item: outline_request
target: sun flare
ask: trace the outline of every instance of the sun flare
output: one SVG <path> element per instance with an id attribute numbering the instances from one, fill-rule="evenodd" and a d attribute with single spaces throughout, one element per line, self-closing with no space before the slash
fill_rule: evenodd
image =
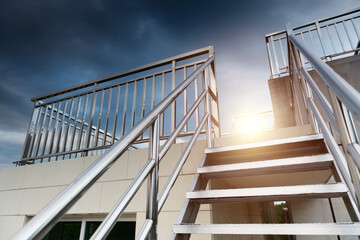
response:
<path id="1" fill-rule="evenodd" d="M 265 131 L 273 129 L 274 121 L 273 111 L 267 111 L 265 112 L 256 113 L 252 114 L 244 115 L 233 116 L 232 119 L 232 134 L 236 135 L 245 134 L 251 134 Z"/>

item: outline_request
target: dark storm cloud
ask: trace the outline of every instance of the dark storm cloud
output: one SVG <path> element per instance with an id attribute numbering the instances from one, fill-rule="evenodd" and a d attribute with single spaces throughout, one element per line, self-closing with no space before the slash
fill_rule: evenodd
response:
<path id="1" fill-rule="evenodd" d="M 31 97 L 101 77 L 177 54 L 209 45 L 214 45 L 216 52 L 217 76 L 221 101 L 236 101 L 244 93 L 254 90 L 254 82 L 257 78 L 263 88 L 257 91 L 264 96 L 268 74 L 267 60 L 263 34 L 284 29 L 284 24 L 290 21 L 295 25 L 353 8 L 357 5 L 356 1 L 309 1 L 141 1 L 137 0 L 123 1 L 80 0 L 76 1 L 65 0 L 31 1 L 24 0 L 10 1 L 0 0 L 0 130 L 3 135 L 12 134 L 12 139 L 17 145 L 0 146 L 0 162 L 4 162 L 6 158 L 2 157 L 5 153 L 12 157 L 20 155 L 21 135 L 27 128 L 32 108 Z M 232 111 L 224 109 L 223 123 L 228 124 Z M 238 91 L 232 94 L 234 88 Z M 19 159 L 10 159 L 9 162 Z"/>

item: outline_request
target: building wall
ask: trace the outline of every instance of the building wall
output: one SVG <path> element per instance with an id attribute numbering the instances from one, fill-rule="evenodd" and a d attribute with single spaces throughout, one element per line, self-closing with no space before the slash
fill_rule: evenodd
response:
<path id="1" fill-rule="evenodd" d="M 80 158 L 2 169 L 0 173 L 0 239 L 7 239 L 23 226 L 29 217 L 33 216 L 58 194 L 99 156 Z M 125 152 L 114 164 L 86 193 L 69 211 L 65 217 L 104 217 L 111 209 L 143 166 L 147 160 L 148 149 L 138 149 Z M 168 239 L 171 232 L 172 226 L 176 219 L 184 201 L 185 193 L 189 188 L 198 165 L 203 155 L 206 141 L 197 141 L 172 191 L 159 216 L 159 239 Z M 146 207 L 146 181 L 126 209 L 124 215 L 136 219 L 136 232 L 139 231 L 145 219 Z M 173 146 L 161 162 L 159 172 L 160 177 L 159 182 L 161 190 L 180 156 L 188 143 L 178 143 Z M 197 222 L 210 223 L 210 206 L 202 206 Z M 209 239 L 206 235 L 199 239 Z"/>

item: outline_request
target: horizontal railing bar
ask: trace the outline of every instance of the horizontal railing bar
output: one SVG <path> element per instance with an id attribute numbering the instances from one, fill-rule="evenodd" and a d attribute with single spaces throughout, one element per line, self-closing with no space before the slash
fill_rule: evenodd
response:
<path id="1" fill-rule="evenodd" d="M 358 51 L 360 51 L 360 48 L 357 48 L 353 49 L 345 51 L 338 53 L 333 54 L 322 57 L 323 59 L 328 57 L 329 58 L 335 57 L 350 53 Z"/>
<path id="2" fill-rule="evenodd" d="M 84 152 L 88 151 L 101 150 L 110 148 L 113 144 L 109 144 L 109 145 L 100 146 L 88 148 L 81 149 L 75 150 L 59 153 L 50 154 L 32 157 L 25 158 L 19 161 L 15 161 L 11 163 L 17 164 L 18 163 L 31 161 L 43 158 L 54 157 L 58 156 L 71 154 Z M 181 133 L 177 136 L 178 138 L 192 136 L 194 133 L 194 131 L 189 131 L 191 132 Z M 147 139 L 140 139 L 142 140 L 138 140 L 134 141 L 133 145 L 139 144 L 146 143 L 150 140 Z M 169 136 L 162 136 L 161 135 L 160 140 L 165 140 L 169 139 Z M 200 134 L 204 134 L 207 132 L 204 130 L 200 132 Z M 92 136 L 94 135 L 92 132 Z M 102 139 L 104 138 L 99 138 Z"/>
<path id="3" fill-rule="evenodd" d="M 172 57 L 168 58 L 148 64 L 138 67 L 122 72 L 118 73 L 105 77 L 90 81 L 66 88 L 46 94 L 41 95 L 37 97 L 32 98 L 31 101 L 36 101 L 55 96 L 65 93 L 71 92 L 76 90 L 94 85 L 95 83 L 98 84 L 118 78 L 127 76 L 148 70 L 153 68 L 160 67 L 169 64 L 171 64 L 173 60 L 180 61 L 198 56 L 208 53 L 212 52 L 214 47 L 209 46 L 203 48 L 192 51 Z"/>
<path id="4" fill-rule="evenodd" d="M 323 94 L 314 81 L 307 71 L 302 68 L 300 71 L 303 75 L 313 91 L 317 98 L 320 104 L 324 110 L 333 127 L 337 130 L 337 128 L 335 118 L 333 113 L 332 108 L 330 104 Z"/>
<path id="5" fill-rule="evenodd" d="M 318 73 L 326 84 L 348 108 L 359 120 L 360 118 L 360 93 L 338 74 L 329 66 L 325 63 L 316 55 L 305 46 L 298 41 L 293 34 L 289 34 L 289 39 L 296 47 L 307 59 Z"/>
<path id="6" fill-rule="evenodd" d="M 112 146 L 113 145 L 104 145 L 106 146 L 101 146 L 86 148 L 75 150 L 50 154 L 37 156 L 25 158 L 19 161 L 15 161 L 12 163 L 20 163 L 24 161 L 37 160 L 37 159 L 53 157 L 59 156 L 72 154 L 84 152 L 91 151 L 106 149 Z"/>
<path id="7" fill-rule="evenodd" d="M 194 145 L 201 130 L 205 124 L 207 119 L 209 118 L 209 113 L 206 113 L 195 132 L 185 149 L 172 172 L 165 185 L 161 193 L 158 198 L 158 212 L 160 212 L 165 202 L 169 195 L 171 190 L 175 183 L 185 162 L 190 154 L 191 150 Z"/>
<path id="8" fill-rule="evenodd" d="M 33 218 L 18 232 L 14 235 L 12 239 L 24 239 L 39 238 L 43 237 L 77 200 L 95 183 L 97 179 L 101 177 L 106 171 L 128 148 L 155 120 L 158 116 L 166 110 L 172 103 L 184 90 L 186 88 L 214 61 L 214 56 L 212 56 L 177 87 L 163 100 L 152 110 L 133 128 L 119 141 L 110 148 L 95 161 L 83 172 L 67 187 L 44 208 Z"/>
<path id="9" fill-rule="evenodd" d="M 147 237 L 153 225 L 153 223 L 152 219 L 146 219 L 145 222 L 140 230 L 139 234 L 136 236 L 136 240 L 145 240 Z"/>
<path id="10" fill-rule="evenodd" d="M 360 169 L 360 147 L 358 143 L 353 143 L 348 145 L 348 151 L 352 157 L 358 169 Z"/>
<path id="11" fill-rule="evenodd" d="M 94 92 L 93 90 L 87 90 L 89 91 L 79 93 L 69 96 L 57 99 L 56 99 L 46 102 L 43 101 L 35 102 L 35 107 L 40 107 L 44 106 L 58 102 L 67 100 L 73 98 L 85 96 L 85 95 L 90 94 Z"/>
<path id="12" fill-rule="evenodd" d="M 190 132 L 181 133 L 177 136 L 178 138 L 182 137 L 186 137 L 190 136 L 194 134 L 194 131 L 190 131 Z M 149 141 L 148 139 L 141 139 L 134 141 L 133 145 L 134 144 L 138 144 L 145 143 Z M 169 139 L 170 136 L 162 136 L 158 139 L 162 140 L 166 140 Z M 200 133 L 202 134 L 206 133 L 205 132 L 205 130 Z"/>
<path id="13" fill-rule="evenodd" d="M 346 12 L 345 12 L 341 14 L 336 15 L 331 17 L 325 18 L 318 20 L 313 21 L 303 25 L 293 28 L 293 30 L 298 30 L 302 28 L 310 26 L 316 23 L 316 22 L 321 23 L 325 22 L 326 21 L 333 20 L 333 19 L 341 17 L 355 13 L 360 11 L 360 8 L 356 8 L 350 11 Z M 268 34 L 265 35 L 265 37 L 269 37 L 282 34 L 286 34 L 286 30 L 283 31 L 275 32 Z M 354 17 L 351 18 L 356 18 L 360 17 L 360 16 L 356 16 Z"/>
<path id="14" fill-rule="evenodd" d="M 171 73 L 172 69 L 168 69 L 161 71 L 143 76 L 124 81 L 117 83 L 112 84 L 107 86 L 101 87 L 96 88 L 95 91 L 97 92 L 111 88 L 128 84 L 137 81 L 141 81 L 145 79 L 150 78 L 154 76 L 161 76 L 162 74 Z M 94 90 L 90 90 L 85 92 L 75 94 L 75 95 L 68 96 L 61 98 L 49 101 L 50 102 L 45 102 L 41 101 L 41 103 L 36 105 L 36 107 L 39 107 L 43 106 L 57 102 L 66 100 L 77 97 L 87 95 L 85 94 L 90 94 L 94 92 Z M 189 67 L 204 63 L 207 60 L 200 60 L 198 61 L 197 61 L 182 65 L 176 67 L 175 70 L 177 70 L 181 69 L 185 67 Z"/>
<path id="15" fill-rule="evenodd" d="M 324 135 L 325 142 L 326 142 L 329 148 L 335 159 L 341 173 L 348 187 L 350 192 L 354 199 L 356 199 L 355 194 L 355 189 L 352 182 L 348 171 L 344 165 L 346 161 L 338 145 L 332 135 L 321 115 L 319 111 L 314 103 L 312 99 L 308 98 L 307 101 L 315 117 L 323 135 Z"/>

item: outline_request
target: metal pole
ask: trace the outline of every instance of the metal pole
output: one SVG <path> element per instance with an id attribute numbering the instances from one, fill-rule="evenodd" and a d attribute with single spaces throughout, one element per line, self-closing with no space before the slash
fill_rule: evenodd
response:
<path id="1" fill-rule="evenodd" d="M 204 88 L 206 91 L 205 102 L 206 106 L 205 109 L 206 113 L 209 113 L 210 117 L 208 117 L 207 122 L 206 129 L 206 133 L 207 145 L 210 149 L 211 148 L 213 147 L 212 130 L 211 112 L 211 108 L 210 106 L 211 102 L 209 94 L 209 83 L 208 79 L 209 75 L 208 72 L 208 68 L 206 68 L 205 73 L 203 76 L 204 78 L 203 84 L 204 82 Z"/>
<path id="2" fill-rule="evenodd" d="M 150 218 L 153 220 L 152 229 L 150 233 L 150 238 L 151 240 L 155 240 L 157 239 L 157 235 L 158 213 L 158 202 L 157 197 L 158 193 L 159 175 L 158 177 L 159 169 L 159 132 L 160 134 L 159 127 L 159 116 L 158 116 L 153 125 L 152 144 L 152 160 L 156 161 L 155 162 L 155 165 L 152 171 L 152 175 L 151 202 L 151 211 Z"/>

